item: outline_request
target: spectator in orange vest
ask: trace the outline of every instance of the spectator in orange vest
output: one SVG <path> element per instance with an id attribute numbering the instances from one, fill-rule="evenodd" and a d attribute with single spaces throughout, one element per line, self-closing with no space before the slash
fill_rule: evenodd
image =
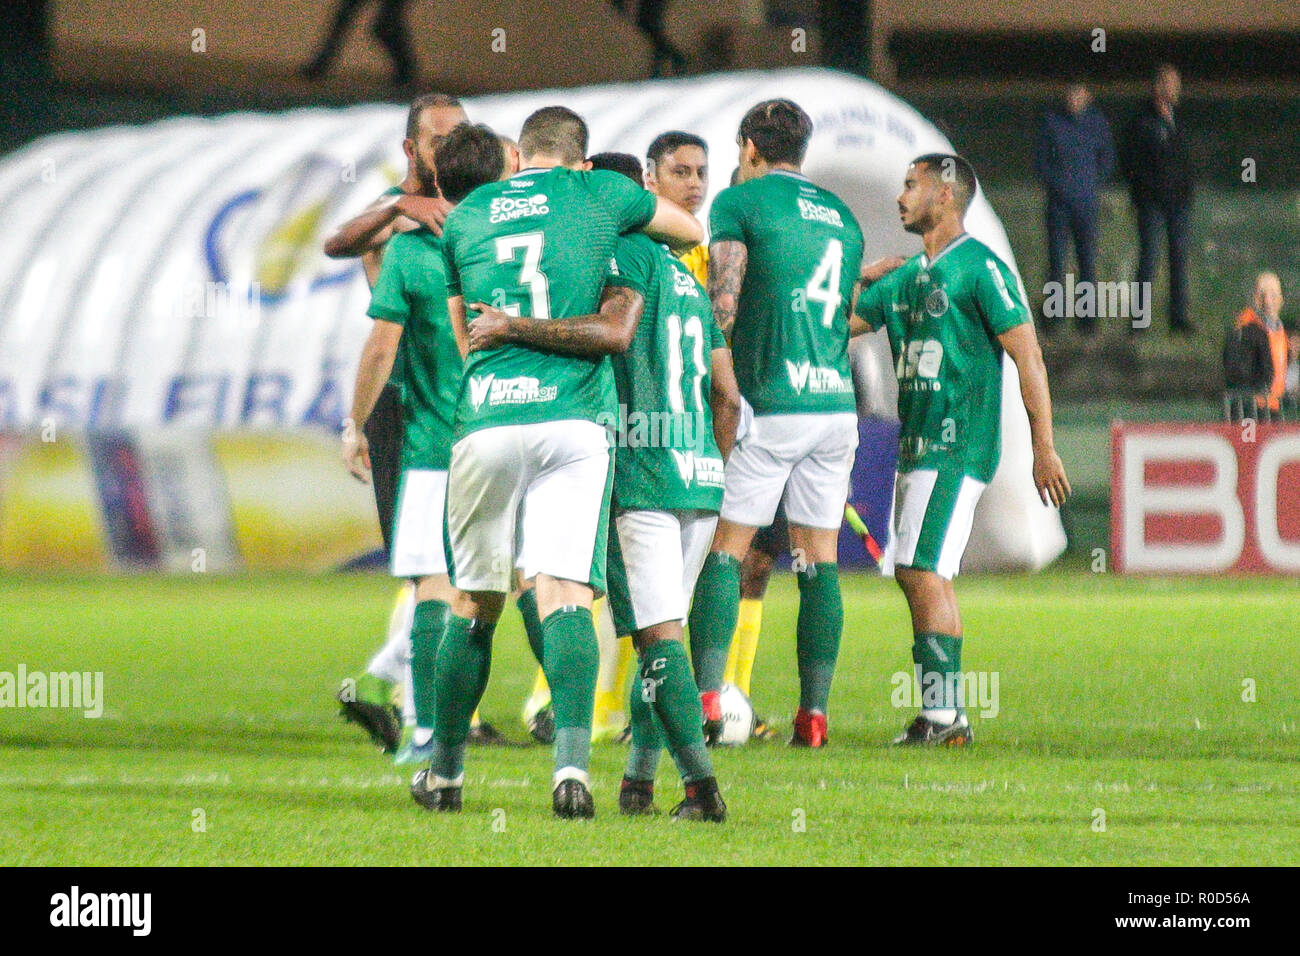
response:
<path id="1" fill-rule="evenodd" d="M 1244 309 L 1237 317 L 1236 328 L 1241 329 L 1249 325 L 1259 325 L 1267 335 L 1273 366 L 1271 386 L 1266 393 L 1256 396 L 1257 406 L 1277 410 L 1286 388 L 1286 378 L 1290 355 L 1290 346 L 1287 333 L 1280 319 L 1283 297 L 1279 278 L 1274 272 L 1262 272 L 1256 278 L 1253 308 Z"/>

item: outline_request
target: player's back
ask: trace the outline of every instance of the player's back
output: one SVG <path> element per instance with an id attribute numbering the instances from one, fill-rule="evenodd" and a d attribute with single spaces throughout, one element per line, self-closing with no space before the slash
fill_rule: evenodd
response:
<path id="1" fill-rule="evenodd" d="M 860 227 L 848 207 L 836 196 L 795 172 L 779 170 L 722 191 L 715 199 L 710 214 L 711 243 L 736 239 L 747 246 L 747 262 L 732 339 L 738 385 L 758 415 L 855 411 L 856 407 L 848 358 L 848 311 L 861 260 L 862 238 Z"/>
<path id="2" fill-rule="evenodd" d="M 524 170 L 507 180 L 481 186 L 468 195 L 449 216 L 444 233 L 450 295 L 462 294 L 467 307 L 480 301 L 507 313 L 541 319 L 562 318 L 596 312 L 606 273 L 618 234 L 640 228 L 654 215 L 655 197 L 620 175 L 603 171 L 589 172 L 558 168 Z M 482 427 L 575 418 L 591 420 L 614 406 L 613 380 L 608 360 L 562 356 L 513 345 L 469 355 L 457 414 L 457 436 Z"/>
<path id="3" fill-rule="evenodd" d="M 723 463 L 714 438 L 710 400 L 712 350 L 725 347 L 725 340 L 714 321 L 708 296 L 687 265 L 670 254 L 668 249 L 641 233 L 619 238 L 607 283 L 631 288 L 643 296 L 644 308 L 634 339 L 625 353 L 612 357 L 619 403 L 620 448 L 617 455 L 614 494 L 620 508 L 681 509 L 716 509 L 720 503 L 723 485 Z"/>

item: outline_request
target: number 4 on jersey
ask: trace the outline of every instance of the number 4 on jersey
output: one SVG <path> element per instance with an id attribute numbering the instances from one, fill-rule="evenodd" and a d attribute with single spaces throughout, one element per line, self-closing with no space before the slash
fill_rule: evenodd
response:
<path id="1" fill-rule="evenodd" d="M 805 288 L 806 300 L 823 304 L 822 324 L 827 328 L 831 328 L 842 299 L 840 291 L 843 252 L 841 240 L 831 239 L 822 258 Z"/>

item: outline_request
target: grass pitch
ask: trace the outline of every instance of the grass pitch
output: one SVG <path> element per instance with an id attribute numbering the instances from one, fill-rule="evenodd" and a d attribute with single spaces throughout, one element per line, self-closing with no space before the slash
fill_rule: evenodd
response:
<path id="1" fill-rule="evenodd" d="M 331 697 L 341 677 L 357 672 L 378 642 L 395 589 L 383 576 L 120 578 L 0 577 L 0 671 L 103 671 L 105 712 L 98 720 L 68 710 L 0 709 L 0 864 L 134 865 L 339 864 L 997 864 L 1200 865 L 1300 863 L 1299 581 L 1246 579 L 1130 579 L 1058 570 L 1044 575 L 960 578 L 968 669 L 998 673 L 998 714 L 974 719 L 976 747 L 964 752 L 900 752 L 885 745 L 913 714 L 892 704 L 894 674 L 911 670 L 904 602 L 891 581 L 849 576 L 845 579 L 846 632 L 832 701 L 830 749 L 794 752 L 784 745 L 795 698 L 793 636 L 797 599 L 791 576 L 776 576 L 769 592 L 754 684 L 755 706 L 781 727 L 782 739 L 715 754 L 731 817 L 722 827 L 619 817 L 615 798 L 625 750 L 598 745 L 592 762 L 598 818 L 592 823 L 554 821 L 549 811 L 549 752 L 540 747 L 470 750 L 464 814 L 449 818 L 421 812 L 405 793 L 408 778 L 337 716 Z M 517 711 L 534 675 L 516 612 L 506 610 L 483 714 L 522 741 Z M 658 781 L 658 804 L 668 810 L 681 795 L 667 758 Z"/>

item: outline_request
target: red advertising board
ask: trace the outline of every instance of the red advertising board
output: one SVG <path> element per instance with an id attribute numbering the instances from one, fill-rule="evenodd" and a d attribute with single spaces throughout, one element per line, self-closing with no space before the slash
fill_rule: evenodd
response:
<path id="1" fill-rule="evenodd" d="M 1260 425 L 1249 421 L 1235 424 L 1112 423 L 1111 516 L 1112 565 L 1117 571 L 1167 573 L 1247 572 L 1300 574 L 1300 424 Z"/>

